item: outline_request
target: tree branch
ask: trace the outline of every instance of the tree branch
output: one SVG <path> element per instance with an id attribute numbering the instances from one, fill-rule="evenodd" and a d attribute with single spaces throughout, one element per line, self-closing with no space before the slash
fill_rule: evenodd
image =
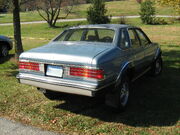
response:
<path id="1" fill-rule="evenodd" d="M 66 19 L 71 12 L 73 8 L 73 4 L 71 7 L 63 18 L 64 19 Z"/>
<path id="2" fill-rule="evenodd" d="M 41 9 L 37 8 L 38 13 L 44 20 L 48 22 L 48 20 L 44 17 L 40 11 L 40 10 Z"/>
<path id="3" fill-rule="evenodd" d="M 54 27 L 59 17 L 60 12 L 61 8 L 61 5 L 62 1 L 60 0 L 59 4 L 58 2 L 58 7 L 56 11 L 57 13 L 53 23 L 53 25 Z"/>

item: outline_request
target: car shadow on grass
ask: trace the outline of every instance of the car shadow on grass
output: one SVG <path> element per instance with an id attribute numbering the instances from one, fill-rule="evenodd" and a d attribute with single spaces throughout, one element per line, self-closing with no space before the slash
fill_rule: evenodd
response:
<path id="1" fill-rule="evenodd" d="M 103 121 L 109 122 L 122 123 L 128 125 L 135 126 L 151 126 L 149 125 L 156 126 L 167 126 L 174 125 L 178 121 L 180 116 L 179 105 L 179 97 L 178 92 L 173 83 L 168 81 L 170 79 L 163 79 L 166 77 L 159 77 L 156 79 L 143 77 L 134 83 L 133 90 L 134 90 L 132 100 L 126 111 L 122 113 L 119 113 L 110 108 L 105 105 L 102 97 L 91 98 L 79 96 L 71 95 L 65 95 L 60 98 L 66 101 L 64 103 L 54 107 L 56 108 L 63 109 L 74 113 L 99 119 Z M 161 81 L 163 83 L 157 83 Z M 169 87 L 173 86 L 173 88 Z"/>
<path id="2" fill-rule="evenodd" d="M 132 100 L 128 107 L 126 111 L 122 113 L 115 112 L 112 108 L 107 107 L 104 103 L 103 97 L 90 98 L 88 97 L 72 95 L 64 94 L 60 95 L 60 100 L 64 100 L 66 102 L 53 107 L 56 108 L 66 110 L 71 112 L 85 116 L 90 116 L 90 117 L 99 119 L 106 122 L 122 123 L 128 125 L 136 127 L 161 126 L 170 126 L 176 124 L 180 117 L 180 110 L 179 106 L 180 102 L 180 86 L 179 82 L 180 78 L 179 73 L 180 75 L 180 70 L 177 68 L 170 67 L 179 61 L 177 59 L 173 59 L 170 61 L 164 61 L 164 70 L 161 76 L 155 77 L 156 78 L 145 76 L 139 79 L 134 83 L 133 82 Z M 162 54 L 166 57 L 166 56 L 174 58 L 180 53 L 178 52 L 170 52 Z"/>
<path id="3" fill-rule="evenodd" d="M 5 57 L 0 56 L 0 64 L 5 63 L 7 61 L 8 61 L 13 57 L 15 56 L 12 54 L 9 55 Z"/>

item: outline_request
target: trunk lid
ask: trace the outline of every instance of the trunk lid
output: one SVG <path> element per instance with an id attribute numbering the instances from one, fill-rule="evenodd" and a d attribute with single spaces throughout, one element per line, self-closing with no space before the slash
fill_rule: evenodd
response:
<path id="1" fill-rule="evenodd" d="M 44 46 L 37 48 L 35 48 L 23 53 L 20 55 L 20 59 L 30 60 L 35 61 L 42 62 L 46 63 L 46 62 L 50 63 L 54 63 L 77 64 L 91 64 L 92 61 L 94 57 L 107 50 L 108 50 L 114 46 L 111 44 L 98 43 L 86 42 L 52 42 Z"/>

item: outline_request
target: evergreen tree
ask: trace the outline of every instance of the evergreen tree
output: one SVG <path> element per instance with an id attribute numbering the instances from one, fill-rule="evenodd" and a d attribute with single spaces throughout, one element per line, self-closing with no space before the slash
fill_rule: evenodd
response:
<path id="1" fill-rule="evenodd" d="M 106 15 L 107 9 L 106 9 L 104 0 L 92 0 L 92 4 L 89 8 L 87 12 L 87 19 L 90 24 L 105 24 L 110 22 L 110 18 Z"/>
<path id="2" fill-rule="evenodd" d="M 154 4 L 152 1 L 148 0 L 146 1 L 141 3 L 140 14 L 139 12 L 140 16 L 140 17 L 143 23 L 146 24 L 153 24 L 154 22 L 155 9 Z"/>

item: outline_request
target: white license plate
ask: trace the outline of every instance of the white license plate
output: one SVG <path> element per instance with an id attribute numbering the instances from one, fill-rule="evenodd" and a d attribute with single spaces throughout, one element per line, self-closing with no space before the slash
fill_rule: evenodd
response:
<path id="1" fill-rule="evenodd" d="M 62 77 L 63 73 L 63 68 L 60 66 L 51 65 L 47 65 L 47 69 L 46 74 L 48 76 L 61 77 Z"/>

